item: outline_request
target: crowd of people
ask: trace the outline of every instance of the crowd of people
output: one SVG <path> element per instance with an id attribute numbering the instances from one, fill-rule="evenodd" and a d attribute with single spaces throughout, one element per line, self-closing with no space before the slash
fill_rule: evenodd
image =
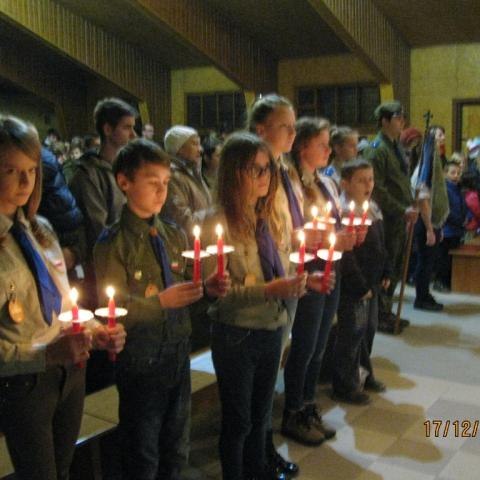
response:
<path id="1" fill-rule="evenodd" d="M 323 422 L 315 391 L 323 365 L 329 364 L 334 400 L 363 406 L 370 402 L 369 392 L 383 392 L 387 387 L 375 376 L 370 359 L 376 330 L 394 333 L 393 293 L 401 279 L 409 231 L 415 240 L 409 274 L 416 287 L 415 308 L 438 312 L 442 307 L 430 293 L 430 281 L 441 292 L 450 289 L 451 261 L 448 252 L 479 232 L 480 137 L 468 142 L 468 159 L 456 153 L 448 160 L 445 155 L 445 130 L 440 126 L 429 127 L 424 134 L 412 127 L 405 128 L 405 113 L 399 101 L 383 102 L 374 111 L 379 133 L 371 143 L 350 127 L 331 125 L 327 119 L 310 117 L 297 119 L 291 101 L 274 93 L 258 98 L 249 111 L 246 129 L 221 138 L 211 134 L 202 139 L 191 126 L 175 125 L 166 131 L 161 146 L 154 141 L 154 125 L 144 124 L 140 139 L 135 127 L 139 112 L 119 98 L 106 98 L 97 103 L 94 113 L 96 133 L 61 143 L 58 133 L 51 130 L 41 146 L 34 125 L 11 116 L 0 116 L 0 263 L 2 284 L 0 338 L 0 422 L 17 475 L 23 479 L 67 479 L 83 406 L 86 370 L 78 365 L 88 359 L 87 386 L 91 391 L 114 381 L 119 391 L 119 433 L 124 479 L 179 479 L 188 460 L 190 413 L 190 354 L 192 322 L 209 333 L 222 410 L 219 455 L 225 480 L 294 478 L 299 468 L 275 450 L 272 429 L 274 388 L 283 358 L 285 395 L 281 434 L 301 444 L 317 446 L 335 436 L 335 430 Z M 70 310 L 69 285 L 81 290 L 81 305 L 92 310 L 107 302 L 105 285 L 114 285 L 116 302 L 129 313 L 112 329 L 92 320 L 79 333 L 58 320 L 61 312 Z M 216 243 L 215 225 L 223 225 L 223 242 L 234 250 L 224 257 L 224 273 L 218 273 L 215 256 L 203 259 L 201 280 L 192 277 L 192 264 L 181 253 L 194 247 L 194 227 L 201 227 L 203 245 Z M 315 256 L 320 246 L 327 248 L 335 232 L 335 250 L 343 254 L 327 275 L 325 260 Z M 300 271 L 289 259 L 301 247 L 298 232 L 303 230 L 306 252 L 313 257 Z M 350 216 L 364 217 L 361 225 L 351 225 Z M 114 368 L 105 353 L 118 353 Z M 304 228 L 307 222 L 323 226 Z M 401 319 L 402 330 L 409 320 Z"/>

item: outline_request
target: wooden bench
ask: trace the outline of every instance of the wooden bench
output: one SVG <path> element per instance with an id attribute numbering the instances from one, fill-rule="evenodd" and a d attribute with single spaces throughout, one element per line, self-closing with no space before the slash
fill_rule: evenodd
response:
<path id="1" fill-rule="evenodd" d="M 113 432 L 118 425 L 118 409 L 119 401 L 117 389 L 114 385 L 90 394 L 85 397 L 84 411 L 79 436 L 76 444 L 78 452 L 79 447 L 87 449 L 87 455 L 82 456 L 82 464 L 87 460 L 90 465 L 82 465 L 93 480 L 102 480 L 101 456 L 99 443 L 101 438 Z M 201 410 L 208 407 L 209 402 L 216 401 L 217 392 L 216 385 L 216 378 L 211 365 L 210 349 L 206 349 L 191 355 L 192 406 L 192 415 Z M 13 473 L 13 468 L 3 435 L 0 439 L 0 479 L 8 479 Z"/>
<path id="2" fill-rule="evenodd" d="M 480 293 L 480 246 L 475 244 L 466 244 L 459 248 L 449 252 L 452 256 L 452 291 L 456 292 L 478 294 Z"/>

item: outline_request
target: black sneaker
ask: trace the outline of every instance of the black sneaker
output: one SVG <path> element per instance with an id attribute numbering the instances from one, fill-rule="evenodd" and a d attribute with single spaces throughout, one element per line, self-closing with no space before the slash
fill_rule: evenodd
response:
<path id="1" fill-rule="evenodd" d="M 269 456 L 268 460 L 271 471 L 277 474 L 284 474 L 288 478 L 293 478 L 297 476 L 300 471 L 298 465 L 285 459 L 275 450 L 273 454 Z"/>
<path id="2" fill-rule="evenodd" d="M 365 390 L 368 390 L 376 393 L 380 393 L 386 391 L 386 388 L 385 384 L 371 377 L 368 377 L 365 382 L 364 386 Z"/>
<path id="3" fill-rule="evenodd" d="M 438 312 L 443 310 L 443 304 L 438 303 L 431 294 L 428 294 L 428 295 L 425 299 L 421 300 L 416 299 L 414 303 L 414 308 L 417 309 L 434 312 Z"/>

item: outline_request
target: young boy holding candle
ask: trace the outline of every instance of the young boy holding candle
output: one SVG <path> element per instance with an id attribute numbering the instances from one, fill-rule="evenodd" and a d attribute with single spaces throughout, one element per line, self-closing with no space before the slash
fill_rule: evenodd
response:
<path id="1" fill-rule="evenodd" d="M 362 207 L 365 201 L 369 202 L 367 217 L 373 222 L 369 227 L 364 242 L 349 252 L 344 252 L 340 265 L 341 275 L 341 289 L 338 313 L 337 339 L 334 351 L 334 366 L 333 387 L 335 399 L 355 404 L 368 404 L 371 398 L 361 390 L 360 365 L 368 372 L 364 386 L 367 390 L 380 392 L 385 390 L 385 386 L 375 379 L 370 359 L 374 337 L 378 321 L 378 294 L 381 288 L 388 289 L 390 272 L 385 245 L 382 214 L 377 204 L 370 198 L 374 185 L 374 174 L 372 166 L 364 159 L 358 158 L 345 163 L 341 171 L 342 205 L 346 211 L 351 201 L 355 202 L 356 216 L 362 217 L 364 213 Z"/>
<path id="2" fill-rule="evenodd" d="M 219 280 L 215 274 L 203 282 L 184 281 L 186 260 L 180 254 L 187 246 L 185 234 L 174 225 L 162 220 L 158 216 L 165 202 L 171 173 L 169 157 L 154 143 L 144 139 L 136 139 L 119 151 L 113 168 L 117 183 L 127 198 L 120 220 L 101 235 L 94 252 L 99 297 L 106 301 L 105 286 L 112 285 L 115 289 L 117 305 L 128 309 L 125 323 L 129 336 L 124 352 L 118 356 L 116 381 L 120 400 L 119 412 L 123 467 L 127 478 L 157 479 L 179 479 L 181 466 L 187 463 L 190 409 L 190 321 L 188 307 L 201 299 L 205 292 L 210 298 L 226 293 L 229 281 L 228 275 Z"/>

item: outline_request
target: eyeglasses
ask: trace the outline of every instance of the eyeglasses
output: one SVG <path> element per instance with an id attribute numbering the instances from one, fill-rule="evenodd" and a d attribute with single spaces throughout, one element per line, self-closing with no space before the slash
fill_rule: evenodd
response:
<path id="1" fill-rule="evenodd" d="M 260 178 L 265 175 L 273 173 L 272 172 L 274 167 L 272 163 L 270 163 L 264 167 L 259 167 L 258 165 L 254 165 L 248 169 L 248 172 L 250 176 L 254 179 L 256 179 Z"/>

